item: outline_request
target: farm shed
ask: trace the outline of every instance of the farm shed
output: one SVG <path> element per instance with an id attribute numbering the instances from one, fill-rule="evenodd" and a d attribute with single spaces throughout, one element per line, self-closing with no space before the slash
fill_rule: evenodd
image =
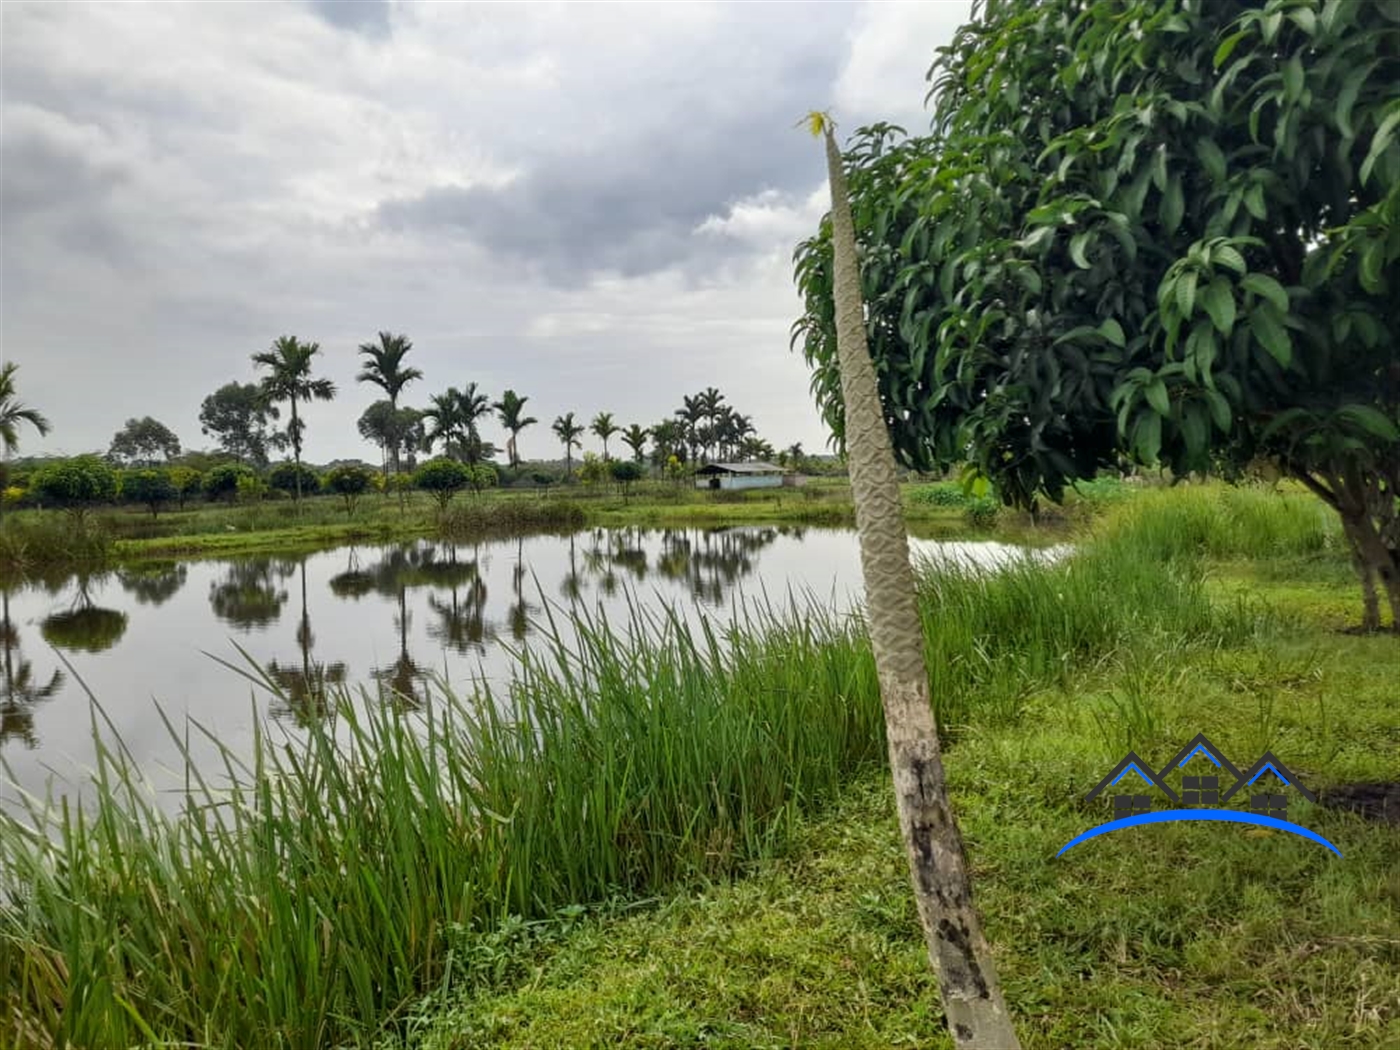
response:
<path id="1" fill-rule="evenodd" d="M 783 468 L 765 462 L 746 463 L 709 463 L 696 471 L 696 487 L 700 489 L 731 490 L 780 486 L 783 482 Z"/>

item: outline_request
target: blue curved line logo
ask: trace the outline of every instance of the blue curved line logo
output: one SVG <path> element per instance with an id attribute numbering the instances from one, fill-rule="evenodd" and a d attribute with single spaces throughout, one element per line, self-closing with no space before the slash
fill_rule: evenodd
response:
<path id="1" fill-rule="evenodd" d="M 1059 850 L 1056 856 L 1060 856 L 1077 844 L 1109 832 L 1140 825 L 1176 821 L 1216 821 L 1254 824 L 1273 828 L 1295 834 L 1323 845 L 1339 857 L 1343 856 L 1335 845 L 1312 830 L 1297 824 L 1274 817 L 1254 813 L 1223 809 L 1175 809 L 1145 813 L 1119 819 L 1094 827 L 1078 835 Z"/>

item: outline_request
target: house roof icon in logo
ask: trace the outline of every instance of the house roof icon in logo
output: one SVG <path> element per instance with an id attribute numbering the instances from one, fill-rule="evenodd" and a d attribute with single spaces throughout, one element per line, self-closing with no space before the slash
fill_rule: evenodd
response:
<path id="1" fill-rule="evenodd" d="M 1193 757 L 1199 754 L 1207 759 L 1224 773 L 1228 773 L 1238 782 L 1241 776 L 1239 771 L 1203 733 L 1198 733 L 1159 771 L 1158 777 L 1163 779 L 1174 769 L 1183 766 Z M 1237 788 L 1231 787 L 1231 793 Z"/>
<path id="2" fill-rule="evenodd" d="M 1227 801 L 1242 788 L 1250 785 L 1262 775 L 1270 771 L 1287 786 L 1294 788 L 1309 801 L 1316 802 L 1315 794 L 1303 786 L 1296 776 L 1279 760 L 1271 752 L 1266 751 L 1250 768 L 1240 775 L 1235 785 L 1223 794 L 1221 798 L 1222 803 Z"/>
<path id="3" fill-rule="evenodd" d="M 1116 785 L 1127 773 L 1134 772 L 1148 784 L 1162 791 L 1174 804 L 1179 802 L 1179 798 L 1173 789 L 1165 783 L 1160 775 L 1152 771 L 1150 766 L 1138 757 L 1133 751 L 1129 751 L 1124 757 L 1097 785 L 1085 798 L 1091 801 L 1107 788 Z"/>

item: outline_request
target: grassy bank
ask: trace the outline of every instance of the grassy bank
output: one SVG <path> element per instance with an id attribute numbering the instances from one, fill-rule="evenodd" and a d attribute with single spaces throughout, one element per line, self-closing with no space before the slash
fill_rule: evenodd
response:
<path id="1" fill-rule="evenodd" d="M 10 1041 L 29 1046 L 155 1043 L 272 1047 L 433 1038 L 440 1045 L 788 1045 L 827 1038 L 830 1045 L 894 1045 L 890 1033 L 935 1040 L 936 1015 L 879 793 L 861 788 L 827 824 L 803 825 L 859 783 L 877 783 L 884 750 L 873 662 L 861 628 L 800 604 L 784 612 L 758 609 L 749 624 L 721 637 L 665 617 L 556 629 L 554 649 L 533 651 L 507 695 L 438 696 L 426 730 L 412 732 L 391 705 L 341 710 L 342 751 L 322 736 L 291 752 L 264 745 L 249 789 L 228 791 L 205 770 L 191 772 L 195 801 L 181 818 L 163 816 L 117 752 L 109 752 L 97 784 L 95 817 L 65 813 L 47 840 L 0 821 L 0 862 L 17 887 L 0 911 L 0 986 Z M 1270 860 L 1288 893 L 1323 879 L 1317 922 L 1336 920 L 1342 941 L 1326 964 L 1376 956 L 1356 925 L 1364 920 L 1395 939 L 1395 903 L 1382 876 L 1396 843 L 1310 820 L 1348 854 L 1343 868 L 1285 843 L 1221 850 L 1219 828 L 1154 829 L 1149 855 L 1082 853 L 1060 868 L 1046 858 L 1091 821 L 1076 801 L 1126 745 L 1152 752 L 1203 729 L 1230 752 L 1268 741 L 1305 777 L 1384 773 L 1395 705 L 1351 700 L 1371 658 L 1394 640 L 1320 637 L 1301 612 L 1278 616 L 1212 578 L 1195 545 L 1162 548 L 1163 516 L 1210 517 L 1209 534 L 1232 550 L 1249 550 L 1255 526 L 1234 500 L 1272 499 L 1281 557 L 1327 559 L 1304 503 L 1201 489 L 1156 495 L 1123 505 L 1072 562 L 979 578 L 954 572 L 925 578 L 921 600 L 940 716 L 954 745 L 949 759 L 994 939 L 1006 956 L 1008 998 L 1061 1046 L 1061 1035 L 1111 1024 L 1134 1046 L 1191 1007 L 1177 992 L 1217 972 L 1253 988 L 1231 960 L 1204 966 L 1187 923 L 1216 939 L 1266 941 L 1281 900 L 1255 887 Z M 790 920 L 777 902 L 733 928 L 762 958 L 722 962 L 731 943 L 684 908 L 701 908 L 727 929 L 727 905 L 790 869 L 768 866 L 757 883 L 712 891 L 635 920 L 586 922 L 586 932 L 558 933 L 593 904 L 634 902 L 725 879 L 764 858 L 820 865 L 828 835 L 852 838 L 830 861 L 853 874 L 840 899 L 819 888 L 791 906 L 829 912 L 832 925 Z M 845 993 L 875 987 L 888 1013 L 866 1033 Z M 879 937 L 836 948 L 851 897 Z M 709 971 L 695 996 L 663 1000 L 657 980 L 690 981 L 692 964 Z M 1315 666 L 1342 656 L 1321 704 L 1311 704 Z M 1367 1004 L 1355 1023 L 1367 1034 L 1386 1016 Z M 643 959 L 626 946 L 654 934 L 658 948 Z M 625 1003 L 592 979 L 612 972 Z M 1238 1032 L 1251 1016 L 1243 1009 L 1219 1022 Z"/>
<path id="2" fill-rule="evenodd" d="M 815 479 L 804 487 L 713 493 L 659 483 L 640 483 L 628 497 L 614 490 L 580 486 L 556 490 L 501 490 L 457 497 L 444 515 L 429 495 L 409 492 L 401 506 L 397 498 L 365 496 L 350 516 L 337 496 L 315 496 L 304 499 L 299 508 L 285 498 L 248 504 L 190 503 L 185 510 L 170 509 L 157 516 L 131 508 L 94 511 L 80 536 L 62 511 L 9 512 L 0 523 L 0 565 L 44 564 L 245 554 L 321 549 L 352 542 L 382 542 L 444 534 L 479 534 L 598 526 L 709 527 L 750 524 L 797 524 L 853 527 L 855 518 L 848 484 L 842 479 Z M 997 527 L 1024 532 L 1024 517 L 962 498 L 955 483 L 910 484 L 904 486 L 910 527 L 929 536 Z M 1127 488 L 1111 481 L 1087 491 L 1093 505 L 1108 505 Z"/>
<path id="3" fill-rule="evenodd" d="M 31 1019 L 26 1039 L 121 1044 L 155 1035 L 218 1045 L 321 1045 L 366 1034 L 417 996 L 451 978 L 453 936 L 493 928 L 513 913 L 534 918 L 575 903 L 651 894 L 695 878 L 719 876 L 781 844 L 796 813 L 834 799 L 845 780 L 883 755 L 872 657 L 860 628 L 799 604 L 783 620 L 766 611 L 729 636 L 695 635 L 670 619 L 583 625 L 577 638 L 561 624 L 553 652 L 534 651 L 508 696 L 441 697 L 427 737 L 414 736 L 387 705 L 362 722 L 347 707 L 339 727 L 353 736 L 348 754 L 334 755 L 324 738 L 299 755 L 264 749 L 254 790 L 228 795 L 211 781 L 182 819 L 168 819 L 145 800 L 118 751 L 108 755 L 95 818 L 68 817 L 52 850 L 14 825 L 0 825 L 0 860 L 26 889 L 5 914 L 0 986 L 11 990 L 10 1013 Z M 952 727 L 1014 718 L 1025 690 L 1145 636 L 1206 640 L 1254 630 L 1251 616 L 1212 609 L 1193 570 L 1136 562 L 1107 546 L 1065 567 L 1015 569 L 992 579 L 950 574 L 926 586 L 925 607 L 944 720 Z"/>

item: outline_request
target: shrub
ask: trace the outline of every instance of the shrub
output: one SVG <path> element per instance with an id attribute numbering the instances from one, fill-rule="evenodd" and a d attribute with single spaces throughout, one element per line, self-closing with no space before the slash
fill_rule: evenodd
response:
<path id="1" fill-rule="evenodd" d="M 468 466 L 468 483 L 474 492 L 478 494 L 487 488 L 494 487 L 498 482 L 498 474 L 495 468 L 487 464 L 479 464 L 474 466 Z"/>
<path id="2" fill-rule="evenodd" d="M 910 492 L 909 497 L 912 502 L 927 505 L 943 507 L 967 507 L 971 499 L 957 482 L 942 482 L 918 487 Z"/>
<path id="3" fill-rule="evenodd" d="M 438 503 L 440 511 L 445 512 L 453 496 L 471 483 L 471 473 L 465 465 L 455 460 L 445 457 L 438 457 L 419 467 L 412 477 L 415 486 L 431 493 Z"/>
<path id="4" fill-rule="evenodd" d="M 975 529 L 990 529 L 996 525 L 1000 512 L 1000 505 L 997 500 L 986 496 L 970 500 L 964 512 L 964 518 L 968 525 Z"/>
<path id="5" fill-rule="evenodd" d="M 298 472 L 300 472 L 302 494 L 313 494 L 320 489 L 320 477 L 314 470 L 304 464 L 299 466 L 293 462 L 283 462 L 274 467 L 268 474 L 267 482 L 270 487 L 291 494 L 296 494 Z"/>
<path id="6" fill-rule="evenodd" d="M 204 476 L 203 491 L 209 499 L 223 499 L 231 503 L 240 493 L 240 478 L 255 478 L 253 471 L 248 467 L 237 464 L 230 463 L 214 467 Z"/>
<path id="7" fill-rule="evenodd" d="M 625 501 L 630 494 L 631 484 L 643 477 L 644 470 L 638 463 L 628 460 L 611 461 L 610 468 L 612 478 L 620 484 Z"/>
<path id="8" fill-rule="evenodd" d="M 121 498 L 126 501 L 145 505 L 154 517 L 158 516 L 159 507 L 178 498 L 179 494 L 168 470 L 159 468 L 125 470 L 119 478 L 119 490 Z"/>
<path id="9" fill-rule="evenodd" d="M 334 468 L 325 475 L 323 486 L 326 491 L 341 496 L 348 516 L 352 514 L 361 495 L 369 489 L 377 476 L 365 467 L 353 465 L 342 465 Z"/>
<path id="10" fill-rule="evenodd" d="M 203 477 L 200 471 L 187 466 L 176 466 L 168 469 L 171 482 L 175 489 L 179 507 L 183 511 L 186 499 L 199 493 L 202 489 Z"/>
<path id="11" fill-rule="evenodd" d="M 67 510 L 81 526 L 87 512 L 94 507 L 114 499 L 117 492 L 117 477 L 110 465 L 97 456 L 88 455 L 77 457 L 44 467 L 34 474 L 31 484 L 32 491 L 45 503 Z"/>
<path id="12" fill-rule="evenodd" d="M 265 498 L 269 491 L 269 485 L 255 474 L 250 472 L 249 474 L 240 476 L 237 480 L 236 487 L 237 500 L 242 503 L 254 502 Z"/>

